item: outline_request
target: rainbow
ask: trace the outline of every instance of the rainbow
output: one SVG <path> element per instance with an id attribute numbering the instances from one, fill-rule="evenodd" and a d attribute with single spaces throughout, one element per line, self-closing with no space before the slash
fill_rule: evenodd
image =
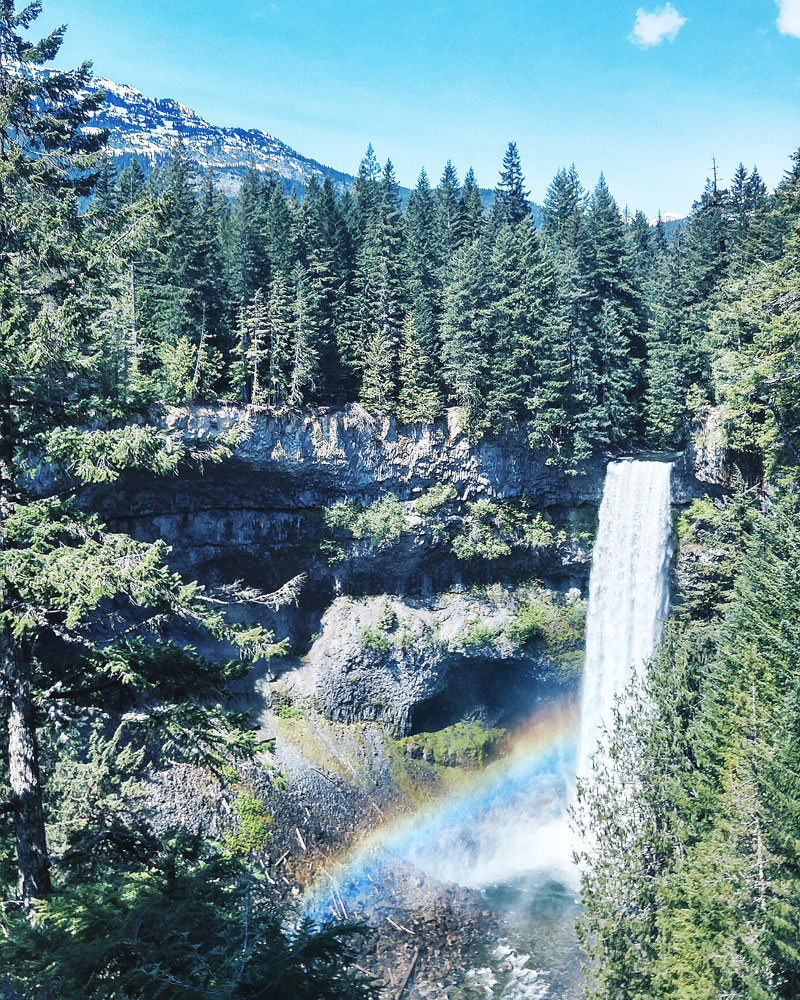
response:
<path id="1" fill-rule="evenodd" d="M 437 880 L 478 887 L 538 868 L 554 868 L 566 872 L 572 868 L 570 842 L 565 810 L 574 782 L 580 715 L 576 698 L 539 708 L 513 736 L 506 756 L 479 772 L 469 787 L 448 794 L 413 814 L 402 814 L 380 826 L 333 863 L 308 890 L 304 909 L 316 919 L 352 914 L 373 892 L 384 866 L 399 861 Z"/>

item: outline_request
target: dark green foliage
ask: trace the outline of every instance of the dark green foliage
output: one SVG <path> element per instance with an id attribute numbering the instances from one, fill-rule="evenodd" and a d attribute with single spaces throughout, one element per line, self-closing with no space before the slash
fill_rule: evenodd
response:
<path id="1" fill-rule="evenodd" d="M 481 559 L 495 560 L 510 555 L 513 548 L 531 548 L 546 547 L 552 543 L 554 536 L 552 527 L 542 514 L 532 512 L 526 502 L 495 503 L 489 500 L 480 500 L 468 505 L 467 513 L 463 517 L 459 530 L 452 542 L 452 549 L 457 558 L 462 560 Z"/>
<path id="2" fill-rule="evenodd" d="M 500 178 L 500 182 L 495 192 L 495 199 L 492 209 L 492 220 L 495 225 L 507 225 L 514 226 L 531 217 L 528 199 L 529 192 L 525 189 L 520 156 L 515 142 L 510 142 L 505 153 Z"/>
<path id="3" fill-rule="evenodd" d="M 641 212 L 624 219 L 602 178 L 588 197 L 574 167 L 558 170 L 544 200 L 542 233 L 533 228 L 518 150 L 509 144 L 488 218 L 472 170 L 461 185 L 451 162 L 433 191 L 424 170 L 403 209 L 391 162 L 382 171 L 370 146 L 351 191 L 338 193 L 330 182 L 311 181 L 302 199 L 287 197 L 277 179 L 249 167 L 232 208 L 217 190 L 212 172 L 200 178 L 179 143 L 171 163 L 145 181 L 135 159 L 118 175 L 110 160 L 101 161 L 94 199 L 82 220 L 76 211 L 70 239 L 91 243 L 79 252 L 103 254 L 104 238 L 114 246 L 96 286 L 67 310 L 42 312 L 32 327 L 23 302 L 15 306 L 40 343 L 62 335 L 74 350 L 61 366 L 43 366 L 36 395 L 51 408 L 72 389 L 85 419 L 165 402 L 181 403 L 221 397 L 273 407 L 340 404 L 355 401 L 405 422 L 430 422 L 450 404 L 462 407 L 461 425 L 475 438 L 525 424 L 531 446 L 542 451 L 544 460 L 573 473 L 596 451 L 642 444 L 659 449 L 680 446 L 708 406 L 722 401 L 732 414 L 725 431 L 739 450 L 791 455 L 796 431 L 793 397 L 793 302 L 780 291 L 790 277 L 798 211 L 797 180 L 791 176 L 770 197 L 756 171 L 737 170 L 729 193 L 710 181 L 684 231 L 668 241 L 663 224 L 651 227 Z M 103 339 L 93 384 L 64 384 L 64 373 L 79 371 L 79 328 Z M 788 317 L 765 335 L 752 317 L 773 310 Z"/>
<path id="4" fill-rule="evenodd" d="M 612 758 L 598 764 L 598 784 L 584 796 L 583 821 L 591 827 L 593 839 L 585 854 L 583 939 L 594 962 L 592 997 L 632 996 L 687 1000 L 733 995 L 751 999 L 796 997 L 800 975 L 797 831 L 797 664 L 800 648 L 798 595 L 800 590 L 800 512 L 793 496 L 764 514 L 740 497 L 726 510 L 697 504 L 682 525 L 682 548 L 700 577 L 691 581 L 643 686 L 620 716 L 611 740 Z"/>
<path id="5" fill-rule="evenodd" d="M 294 931 L 283 930 L 266 882 L 250 872 L 236 855 L 200 852 L 198 843 L 172 839 L 161 845 L 144 842 L 115 868 L 106 864 L 102 876 L 87 884 L 78 877 L 42 908 L 39 920 L 32 925 L 19 916 L 7 920 L 1 945 L 4 975 L 27 996 L 43 997 L 58 996 L 60 1000 L 99 1000 L 110 997 L 157 1000 L 198 993 L 208 997 L 247 1000 L 282 1000 L 286 997 L 353 1000 L 377 996 L 377 988 L 347 966 L 352 957 L 354 927 L 343 925 L 315 929 L 309 921 L 299 921 Z"/>

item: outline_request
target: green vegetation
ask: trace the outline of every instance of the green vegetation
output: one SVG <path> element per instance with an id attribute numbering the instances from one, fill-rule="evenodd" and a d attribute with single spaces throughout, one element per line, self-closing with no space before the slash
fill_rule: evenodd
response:
<path id="1" fill-rule="evenodd" d="M 463 517 L 461 527 L 452 542 L 452 550 L 459 560 L 481 559 L 494 560 L 510 555 L 513 548 L 533 548 L 546 547 L 553 543 L 555 534 L 552 526 L 542 513 L 531 511 L 525 501 L 494 502 L 487 500 L 480 500 L 469 505 L 467 514 Z"/>
<path id="2" fill-rule="evenodd" d="M 380 549 L 388 547 L 400 538 L 408 526 L 402 506 L 394 495 L 388 495 L 363 508 L 354 501 L 344 501 L 333 504 L 323 512 L 324 523 L 334 537 L 323 538 L 321 550 L 331 564 L 342 560 L 345 554 L 344 542 L 354 539 L 365 539 Z"/>
<path id="3" fill-rule="evenodd" d="M 547 641 L 551 634 L 551 628 L 557 620 L 560 609 L 552 603 L 538 602 L 529 599 L 517 609 L 513 620 L 505 626 L 504 631 L 510 640 L 521 647 L 538 640 Z"/>
<path id="4" fill-rule="evenodd" d="M 637 983 L 638 995 L 670 1000 L 705 1000 L 712 997 L 793 998 L 800 992 L 800 918 L 797 787 L 800 707 L 797 665 L 800 660 L 800 510 L 795 493 L 761 513 L 748 495 L 737 495 L 724 508 L 706 501 L 691 506 L 681 531 L 683 545 L 701 553 L 677 598 L 672 623 L 640 689 L 632 696 L 611 739 L 612 758 L 601 766 L 597 787 L 583 795 L 582 824 L 596 838 L 584 857 L 582 938 L 593 965 L 592 998 L 618 998 L 621 984 Z"/>
<path id="5" fill-rule="evenodd" d="M 478 646 L 493 646 L 499 637 L 499 631 L 489 626 L 480 619 L 474 618 L 467 621 L 467 626 L 461 638 L 463 645 L 467 647 Z"/>
<path id="6" fill-rule="evenodd" d="M 283 703 L 277 708 L 277 712 L 280 717 L 286 719 L 300 719 L 304 718 L 304 712 L 299 706 L 287 703 Z"/>
<path id="7" fill-rule="evenodd" d="M 295 698 L 289 691 L 274 691 L 271 696 L 271 707 L 278 717 L 282 719 L 293 719 L 300 720 L 306 717 L 302 706 L 296 702 Z"/>
<path id="8" fill-rule="evenodd" d="M 713 501 L 707 498 L 695 498 L 684 511 L 680 512 L 675 521 L 675 529 L 678 539 L 681 544 L 688 538 L 693 527 L 699 522 L 714 525 L 718 518 L 718 510 Z"/>
<path id="9" fill-rule="evenodd" d="M 362 648 L 376 653 L 383 654 L 389 651 L 390 645 L 389 639 L 384 631 L 377 627 L 363 627 L 360 633 L 360 640 Z"/>
<path id="10" fill-rule="evenodd" d="M 534 591 L 518 601 L 512 619 L 503 626 L 502 632 L 513 644 L 521 648 L 529 646 L 542 649 L 557 667 L 564 679 L 579 676 L 583 663 L 583 652 L 585 640 L 585 608 L 582 600 L 568 602 L 548 591 Z"/>
<path id="11" fill-rule="evenodd" d="M 395 612 L 389 599 L 385 598 L 381 603 L 374 627 L 368 626 L 363 627 L 360 632 L 361 648 L 381 654 L 388 652 L 390 648 L 390 633 L 394 631 L 399 623 Z M 402 636 L 407 630 L 403 629 L 392 640 L 402 646 Z"/>
<path id="12" fill-rule="evenodd" d="M 444 767 L 475 768 L 484 766 L 500 751 L 507 730 L 500 728 L 489 728 L 476 721 L 461 721 L 444 729 L 434 732 L 416 734 L 397 741 L 406 754 L 413 756 L 418 755 L 430 763 Z"/>
<path id="13" fill-rule="evenodd" d="M 350 192 L 312 179 L 301 198 L 288 197 L 278 179 L 249 168 L 235 203 L 176 146 L 170 163 L 147 175 L 135 158 L 118 173 L 99 132 L 86 131 L 101 98 L 85 95 L 88 64 L 71 73 L 38 71 L 58 56 L 63 28 L 37 43 L 29 39 L 41 6 L 0 3 L 0 631 L 0 855 L 2 988 L 9 996 L 93 1000 L 187 996 L 356 1000 L 378 991 L 352 968 L 347 927 L 287 932 L 282 905 L 248 856 L 266 842 L 267 817 L 245 796 L 240 801 L 241 850 L 226 852 L 204 838 L 148 832 L 146 781 L 157 768 L 190 765 L 218 772 L 264 754 L 246 720 L 225 710 L 227 684 L 253 661 L 285 650 L 264 628 L 243 623 L 170 569 L 168 547 L 109 531 L 92 507 L 90 483 L 109 491 L 120 476 L 178 475 L 191 463 L 224 460 L 237 442 L 223 438 L 189 456 L 159 426 L 168 406 L 223 399 L 274 408 L 354 402 L 409 422 L 435 418 L 454 403 L 472 440 L 518 427 L 545 461 L 574 476 L 600 451 L 682 446 L 690 427 L 716 410 L 720 439 L 755 469 L 764 464 L 772 494 L 761 510 L 738 494 L 726 505 L 695 503 L 677 523 L 677 536 L 700 553 L 640 697 L 623 713 L 598 791 L 581 797 L 586 836 L 583 936 L 597 998 L 790 1000 L 800 995 L 800 851 L 798 847 L 800 515 L 796 501 L 800 453 L 800 152 L 773 194 L 753 170 L 738 169 L 728 189 L 709 181 L 676 239 L 638 213 L 625 222 L 603 179 L 587 194 L 573 169 L 559 170 L 546 194 L 541 231 L 532 224 L 518 151 L 510 144 L 489 212 L 471 170 L 461 184 L 450 163 L 433 191 L 424 172 L 403 206 L 390 162 L 381 170 L 370 148 Z M 492 560 L 582 537 L 525 505 L 482 501 L 471 504 L 451 545 L 457 558 Z M 323 553 L 341 560 L 354 539 L 387 549 L 407 530 L 402 504 L 388 495 L 363 508 L 345 502 L 326 510 Z M 583 608 L 529 597 L 507 628 L 506 637 L 576 663 Z M 433 760 L 483 759 L 493 741 L 466 729 L 430 743 Z M 416 503 L 428 516 L 456 498 L 441 485 Z M 390 627 L 365 629 L 365 648 L 388 651 Z M 184 637 L 195 631 L 224 661 L 201 657 Z M 311 430 L 318 460 L 330 459 L 337 445 Z M 291 712 L 278 723 L 312 738 L 308 721 Z"/>
<path id="14" fill-rule="evenodd" d="M 386 632 L 392 631 L 398 623 L 397 616 L 389 599 L 385 598 L 382 602 L 376 623 L 376 627 L 380 630 Z"/>
<path id="15" fill-rule="evenodd" d="M 457 497 L 457 493 L 454 486 L 448 483 L 435 485 L 415 500 L 414 504 L 417 511 L 424 516 L 429 516 L 437 512 L 440 508 L 453 502 Z"/>
<path id="16" fill-rule="evenodd" d="M 238 818 L 237 828 L 233 831 L 228 831 L 225 836 L 225 849 L 232 854 L 248 855 L 253 852 L 262 852 L 267 850 L 270 838 L 270 828 L 275 820 L 268 812 L 263 802 L 250 792 L 240 792 L 233 806 Z"/>
<path id="17" fill-rule="evenodd" d="M 401 536 L 406 529 L 406 520 L 401 504 L 394 495 L 388 495 L 368 506 L 363 512 L 353 530 L 354 538 L 366 538 L 379 548 L 383 548 L 389 546 Z"/>

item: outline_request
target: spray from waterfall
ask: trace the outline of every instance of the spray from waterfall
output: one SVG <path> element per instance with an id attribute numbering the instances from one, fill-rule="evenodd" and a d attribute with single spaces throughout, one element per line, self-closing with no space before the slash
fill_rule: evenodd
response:
<path id="1" fill-rule="evenodd" d="M 574 792 L 575 775 L 586 777 L 602 731 L 612 720 L 614 702 L 654 650 L 667 611 L 671 465 L 662 462 L 625 460 L 608 465 L 590 577 L 586 648 L 580 714 L 572 701 L 534 713 L 507 757 L 481 772 L 467 789 L 443 798 L 414 815 L 401 817 L 382 826 L 344 858 L 334 871 L 339 899 L 360 900 L 380 878 L 378 872 L 388 859 L 398 859 L 436 879 L 474 887 L 502 882 L 532 870 L 551 871 L 566 882 L 576 881 L 567 811 Z M 326 915 L 325 902 L 331 892 L 328 874 L 309 894 L 308 909 L 317 916 Z"/>

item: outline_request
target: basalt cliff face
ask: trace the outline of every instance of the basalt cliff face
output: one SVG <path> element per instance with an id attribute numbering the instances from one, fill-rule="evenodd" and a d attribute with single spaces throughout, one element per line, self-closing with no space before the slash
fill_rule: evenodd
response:
<path id="1" fill-rule="evenodd" d="M 171 433 L 192 451 L 228 442 L 232 455 L 220 463 L 206 462 L 178 477 L 157 481 L 127 477 L 110 492 L 94 489 L 91 500 L 111 526 L 148 541 L 161 537 L 172 547 L 172 567 L 214 589 L 240 580 L 244 586 L 270 593 L 295 579 L 294 601 L 276 610 L 245 600 L 235 613 L 260 620 L 291 643 L 291 654 L 254 675 L 255 688 L 268 704 L 276 681 L 294 698 L 304 698 L 333 722 L 380 722 L 394 737 L 479 715 L 494 723 L 503 717 L 503 706 L 491 702 L 485 676 L 501 677 L 512 701 L 520 697 L 520 684 L 534 690 L 541 682 L 572 683 L 580 675 L 581 624 L 568 608 L 584 598 L 607 457 L 599 457 L 579 475 L 565 473 L 530 449 L 523 429 L 474 443 L 461 429 L 455 409 L 433 425 L 401 427 L 392 418 L 372 416 L 359 406 L 283 413 L 229 405 L 173 410 L 166 420 Z M 731 478 L 722 453 L 694 449 L 680 457 L 674 475 L 673 493 L 680 503 L 707 490 L 723 491 Z M 570 643 L 571 671 L 562 671 L 565 643 Z"/>
<path id="2" fill-rule="evenodd" d="M 338 411 L 316 410 L 273 415 L 263 410 L 230 406 L 171 411 L 166 423 L 175 436 L 191 448 L 234 439 L 233 457 L 172 480 L 151 482 L 128 478 L 109 496 L 99 495 L 99 505 L 114 523 L 142 537 L 163 537 L 174 546 L 173 557 L 177 569 L 205 571 L 242 559 L 242 569 L 256 559 L 261 583 L 279 585 L 286 571 L 280 562 L 299 544 L 313 540 L 312 517 L 337 501 L 348 500 L 365 505 L 389 494 L 407 504 L 437 485 L 452 485 L 454 508 L 483 499 L 499 502 L 526 497 L 536 509 L 597 507 L 602 489 L 603 461 L 598 461 L 581 476 L 564 475 L 530 450 L 523 430 L 474 444 L 459 427 L 456 410 L 433 425 L 398 427 L 393 418 L 375 418 L 355 404 Z M 404 586 L 425 590 L 424 540 L 418 538 L 414 558 L 398 562 L 396 553 L 389 559 L 370 560 L 367 550 L 358 552 L 383 583 L 388 562 Z M 303 566 L 308 568 L 308 543 L 302 552 Z"/>

